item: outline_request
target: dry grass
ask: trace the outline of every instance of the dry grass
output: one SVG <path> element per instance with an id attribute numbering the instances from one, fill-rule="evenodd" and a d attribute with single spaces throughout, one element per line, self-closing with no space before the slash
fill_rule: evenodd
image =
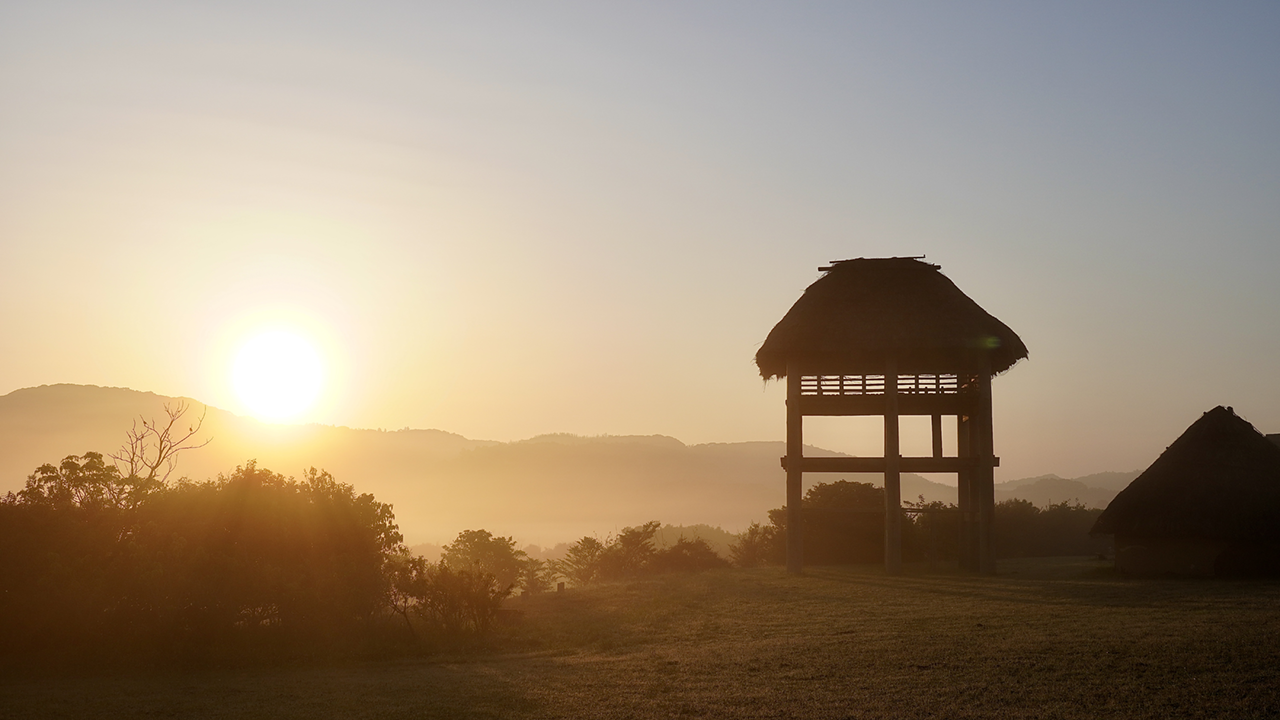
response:
<path id="1" fill-rule="evenodd" d="M 781 717 L 1116 718 L 1274 717 L 1280 714 L 1280 583 L 1121 580 L 1095 561 L 1057 559 L 1002 563 L 1000 577 L 983 579 L 941 571 L 886 578 L 875 568 L 819 568 L 802 577 L 788 577 L 777 569 L 731 570 L 612 585 L 510 602 L 523 615 L 500 630 L 498 650 L 449 657 L 351 665 L 2 681 L 0 685 L 0 715 L 7 717 L 518 718 Z"/>

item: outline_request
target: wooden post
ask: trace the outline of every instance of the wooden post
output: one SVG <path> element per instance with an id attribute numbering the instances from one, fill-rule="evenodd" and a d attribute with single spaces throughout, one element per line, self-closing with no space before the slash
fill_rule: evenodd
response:
<path id="1" fill-rule="evenodd" d="M 786 568 L 788 573 L 797 574 L 803 570 L 803 516 L 802 512 L 803 420 L 800 407 L 801 399 L 801 373 L 796 363 L 788 363 L 787 370 L 786 499 Z"/>
<path id="2" fill-rule="evenodd" d="M 932 443 L 933 457 L 938 458 L 943 457 L 942 419 L 941 414 L 935 414 L 931 416 L 932 428 Z"/>
<path id="3" fill-rule="evenodd" d="M 890 575 L 901 574 L 901 516 L 900 457 L 898 399 L 898 381 L 896 361 L 891 358 L 886 365 L 884 388 L 886 406 L 884 418 L 884 442 L 885 472 L 884 489 L 886 509 L 885 524 L 885 572 Z"/>
<path id="4" fill-rule="evenodd" d="M 990 360 L 988 355 L 984 359 L 979 380 L 979 408 L 975 433 L 979 439 L 979 461 L 975 485 L 975 497 L 977 501 L 979 517 L 978 528 L 978 571 L 985 575 L 995 575 L 994 549 L 992 545 L 991 528 L 994 516 L 994 458 L 992 404 Z"/>
<path id="5" fill-rule="evenodd" d="M 959 549 L 958 554 L 959 564 L 962 569 L 976 570 L 976 559 L 974 551 L 976 534 L 973 529 L 973 515 L 974 509 L 972 500 L 973 470 L 963 469 L 957 473 L 958 483 L 958 495 L 957 502 L 960 513 L 959 532 Z M 972 457 L 972 421 L 970 415 L 960 414 L 957 418 L 957 455 L 962 458 Z"/>

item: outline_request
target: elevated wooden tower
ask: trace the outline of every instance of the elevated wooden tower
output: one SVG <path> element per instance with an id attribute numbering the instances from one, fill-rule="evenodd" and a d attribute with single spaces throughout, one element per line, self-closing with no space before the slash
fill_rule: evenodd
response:
<path id="1" fill-rule="evenodd" d="M 901 472 L 954 473 L 958 475 L 962 566 L 983 573 L 995 572 L 989 532 L 994 506 L 994 456 L 992 433 L 991 379 L 1028 355 L 1027 348 L 1013 331 L 963 293 L 933 265 L 916 258 L 862 258 L 832 262 L 772 330 L 755 357 L 762 377 L 787 379 L 787 455 L 782 460 L 787 473 L 787 570 L 798 573 L 803 565 L 801 495 L 803 472 L 882 473 L 885 479 L 885 569 L 890 574 L 901 572 Z M 807 416 L 883 416 L 884 457 L 803 457 L 803 418 Z M 933 455 L 925 457 L 900 456 L 899 416 L 931 416 Z M 957 442 L 956 455 L 943 454 L 942 418 L 955 417 Z"/>

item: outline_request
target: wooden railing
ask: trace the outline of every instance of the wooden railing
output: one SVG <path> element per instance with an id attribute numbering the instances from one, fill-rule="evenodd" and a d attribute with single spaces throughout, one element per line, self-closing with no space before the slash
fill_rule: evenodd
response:
<path id="1" fill-rule="evenodd" d="M 885 375 L 806 375 L 801 377 L 801 395 L 812 396 L 880 395 L 885 393 Z M 928 394 L 957 394 L 977 387 L 976 377 L 945 374 L 898 375 L 898 393 L 907 395 Z"/>

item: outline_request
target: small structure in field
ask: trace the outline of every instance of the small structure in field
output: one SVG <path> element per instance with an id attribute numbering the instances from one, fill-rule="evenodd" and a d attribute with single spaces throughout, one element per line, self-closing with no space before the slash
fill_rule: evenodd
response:
<path id="1" fill-rule="evenodd" d="M 755 357 L 762 377 L 787 379 L 787 455 L 782 460 L 787 473 L 787 570 L 798 573 L 803 565 L 801 496 L 803 472 L 883 473 L 885 480 L 885 568 L 890 574 L 901 571 L 901 515 L 900 478 L 901 472 L 958 473 L 962 523 L 962 565 L 983 573 L 995 572 L 989 528 L 994 509 L 993 469 L 998 463 L 992 447 L 991 378 L 1027 356 L 1027 348 L 1013 331 L 963 293 L 935 265 L 910 257 L 852 259 L 832 262 L 771 331 Z M 803 457 L 803 416 L 884 416 L 884 457 Z M 899 418 L 902 414 L 932 417 L 932 456 L 900 457 Z M 957 425 L 957 454 L 944 456 L 941 418 L 954 415 Z"/>
<path id="2" fill-rule="evenodd" d="M 1116 566 L 1122 573 L 1138 575 L 1194 575 L 1207 576 L 1272 575 L 1280 573 L 1280 447 L 1227 407 L 1218 406 L 1198 419 L 1146 470 L 1117 495 L 1096 522 L 1091 535 L 1114 535 Z"/>

